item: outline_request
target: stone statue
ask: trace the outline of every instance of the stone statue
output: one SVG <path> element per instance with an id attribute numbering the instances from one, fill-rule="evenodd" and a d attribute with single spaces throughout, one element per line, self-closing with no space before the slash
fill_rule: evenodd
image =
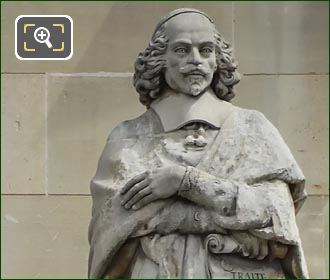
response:
<path id="1" fill-rule="evenodd" d="M 233 88 L 240 79 L 230 45 L 216 29 L 211 18 L 203 12 L 193 9 L 178 9 L 171 12 L 158 23 L 147 48 L 140 53 L 135 63 L 134 85 L 147 111 L 138 118 L 122 122 L 111 132 L 99 162 L 97 172 L 91 183 L 93 201 L 92 218 L 89 230 L 90 253 L 89 260 L 89 278 L 229 278 L 244 279 L 285 278 L 308 278 L 308 274 L 295 217 L 306 197 L 303 174 L 276 128 L 259 112 L 236 107 L 229 102 L 235 95 Z"/>

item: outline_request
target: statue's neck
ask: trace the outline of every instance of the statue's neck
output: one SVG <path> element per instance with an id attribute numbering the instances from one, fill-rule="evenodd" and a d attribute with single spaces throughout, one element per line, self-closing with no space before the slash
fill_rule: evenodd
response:
<path id="1" fill-rule="evenodd" d="M 180 128 L 189 123 L 196 122 L 203 122 L 215 128 L 220 128 L 226 117 L 234 108 L 231 104 L 216 97 L 212 89 L 210 88 L 203 93 L 197 96 L 192 96 L 185 94 L 176 92 L 168 88 L 165 89 L 160 98 L 151 103 L 151 107 L 158 115 L 165 131 L 172 131 Z"/>

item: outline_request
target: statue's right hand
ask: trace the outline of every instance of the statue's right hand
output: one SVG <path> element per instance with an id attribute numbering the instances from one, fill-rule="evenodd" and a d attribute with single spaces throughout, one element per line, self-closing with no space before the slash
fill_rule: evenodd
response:
<path id="1" fill-rule="evenodd" d="M 142 173 L 135 176 L 128 181 L 127 182 L 121 190 L 120 193 L 121 194 L 123 198 L 122 199 L 121 204 L 127 209 L 131 208 L 132 204 L 128 202 L 132 202 L 132 198 L 140 192 L 140 196 L 147 195 L 148 195 L 148 190 L 145 188 L 149 186 L 151 181 L 149 177 L 149 171 L 146 171 Z"/>
<path id="2" fill-rule="evenodd" d="M 123 188 L 120 192 L 123 198 L 122 199 L 121 204 L 127 209 L 137 210 L 150 203 L 156 200 L 161 199 L 165 199 L 177 193 L 178 190 L 183 177 L 185 173 L 186 168 L 182 166 L 173 165 L 154 169 L 151 171 L 147 171 L 136 176 L 127 182 Z"/>

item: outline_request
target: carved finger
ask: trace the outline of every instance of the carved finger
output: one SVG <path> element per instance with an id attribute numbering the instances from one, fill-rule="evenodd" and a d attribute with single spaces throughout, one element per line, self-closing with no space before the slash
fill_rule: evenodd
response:
<path id="1" fill-rule="evenodd" d="M 259 240 L 255 237 L 251 235 L 250 237 L 251 249 L 251 255 L 248 257 L 253 258 L 257 258 L 259 254 L 260 247 L 261 245 Z"/>
<path id="2" fill-rule="evenodd" d="M 250 252 L 249 248 L 245 245 L 243 245 L 241 246 L 242 250 L 242 255 L 245 257 L 249 257 L 250 256 Z"/>
<path id="3" fill-rule="evenodd" d="M 146 179 L 136 184 L 125 193 L 124 196 L 121 202 L 122 205 L 126 204 L 133 196 L 146 187 L 150 184 L 150 180 L 148 179 Z"/>
<path id="4" fill-rule="evenodd" d="M 243 255 L 250 258 L 252 254 L 253 250 L 253 245 L 250 235 L 246 233 L 244 233 L 243 235 L 242 233 L 244 247 L 242 247 L 246 250 L 243 251 Z"/>
<path id="5" fill-rule="evenodd" d="M 124 194 L 132 187 L 136 184 L 143 180 L 148 176 L 149 172 L 150 171 L 146 171 L 146 172 L 140 174 L 134 177 L 127 182 L 122 189 L 121 188 L 120 194 Z"/>
<path id="6" fill-rule="evenodd" d="M 269 260 L 272 261 L 276 258 L 276 249 L 275 251 L 274 246 L 275 242 L 274 241 L 270 241 L 269 244 Z"/>
<path id="7" fill-rule="evenodd" d="M 148 187 L 145 188 L 141 190 L 141 191 L 134 195 L 132 199 L 131 199 L 126 203 L 124 207 L 127 209 L 131 208 L 134 204 L 136 204 L 138 201 L 151 193 L 151 189 Z"/>
<path id="8" fill-rule="evenodd" d="M 260 241 L 260 245 L 259 256 L 256 258 L 259 260 L 263 260 L 268 254 L 268 241 L 265 239 L 261 239 Z"/>
<path id="9" fill-rule="evenodd" d="M 232 234 L 234 238 L 240 245 L 240 252 L 244 257 L 248 257 L 250 254 L 250 242 L 248 236 L 245 232 L 238 231 L 234 231 Z"/>
<path id="10" fill-rule="evenodd" d="M 289 248 L 285 245 L 275 241 L 270 241 L 269 246 L 270 244 L 270 259 L 271 261 L 277 258 L 282 259 L 286 256 L 288 249 Z"/>
<path id="11" fill-rule="evenodd" d="M 148 195 L 143 198 L 132 207 L 133 210 L 137 210 L 143 207 L 149 203 L 155 200 L 154 196 L 151 194 Z"/>

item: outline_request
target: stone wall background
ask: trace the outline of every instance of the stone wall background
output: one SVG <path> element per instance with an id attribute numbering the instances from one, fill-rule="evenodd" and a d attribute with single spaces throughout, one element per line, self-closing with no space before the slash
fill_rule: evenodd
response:
<path id="1" fill-rule="evenodd" d="M 159 18 L 171 10 L 180 7 L 192 7 L 203 10 L 212 17 L 221 33 L 233 44 L 243 77 L 237 88 L 238 93 L 233 103 L 239 106 L 260 110 L 272 121 L 288 144 L 306 176 L 309 198 L 297 217 L 311 278 L 328 278 L 328 251 L 329 215 L 328 204 L 328 146 L 329 125 L 328 121 L 329 65 L 329 13 L 328 2 L 307 2 L 139 2 L 133 3 L 115 2 L 2 2 L 1 21 L 2 45 L 2 100 L 1 104 L 2 130 L 2 194 L 1 241 L 2 249 L 1 278 L 85 278 L 87 274 L 88 245 L 87 238 L 87 229 L 90 217 L 91 199 L 89 195 L 89 182 L 95 171 L 98 159 L 111 129 L 121 121 L 138 115 L 144 111 L 132 86 L 133 63 L 137 55 L 146 45 Z M 14 22 L 16 17 L 23 14 L 66 14 L 72 17 L 74 24 L 74 51 L 72 59 L 67 61 L 19 61 L 14 55 Z"/>

